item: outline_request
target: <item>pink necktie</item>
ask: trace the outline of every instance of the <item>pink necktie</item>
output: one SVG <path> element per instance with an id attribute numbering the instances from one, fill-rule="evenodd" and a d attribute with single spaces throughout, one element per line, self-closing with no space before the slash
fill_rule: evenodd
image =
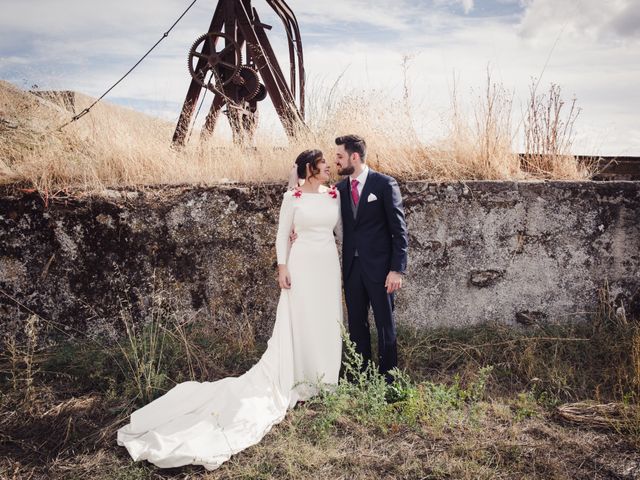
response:
<path id="1" fill-rule="evenodd" d="M 359 201 L 359 194 L 357 188 L 357 187 L 359 183 L 357 179 L 353 179 L 351 183 L 351 191 L 353 200 L 355 205 L 357 206 Z"/>

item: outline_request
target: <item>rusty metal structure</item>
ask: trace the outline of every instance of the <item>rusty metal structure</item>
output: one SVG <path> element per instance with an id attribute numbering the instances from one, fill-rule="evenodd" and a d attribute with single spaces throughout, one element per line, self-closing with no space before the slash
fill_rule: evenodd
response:
<path id="1" fill-rule="evenodd" d="M 208 32 L 196 39 L 188 54 L 188 65 L 191 81 L 173 138 L 174 144 L 184 145 L 198 101 L 204 89 L 213 92 L 214 97 L 202 131 L 204 137 L 211 135 L 224 106 L 236 141 L 251 137 L 256 127 L 258 102 L 270 98 L 287 134 L 291 136 L 299 126 L 304 125 L 304 71 L 302 46 L 299 28 L 294 14 L 284 0 L 265 0 L 283 23 L 288 42 L 289 66 L 289 80 L 285 78 L 266 33 L 272 27 L 261 22 L 256 9 L 252 7 L 251 0 L 219 0 L 214 13 Z"/>

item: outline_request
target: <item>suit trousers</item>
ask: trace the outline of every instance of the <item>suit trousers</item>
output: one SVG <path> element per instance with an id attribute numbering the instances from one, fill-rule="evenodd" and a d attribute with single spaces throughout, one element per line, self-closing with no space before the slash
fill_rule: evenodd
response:
<path id="1" fill-rule="evenodd" d="M 362 270 L 359 257 L 354 257 L 352 266 L 344 284 L 346 307 L 347 305 L 349 334 L 351 341 L 355 343 L 356 351 L 362 355 L 364 360 L 363 369 L 367 366 L 372 357 L 370 332 L 368 319 L 369 305 L 372 309 L 378 335 L 378 359 L 379 371 L 386 376 L 389 383 L 392 379 L 388 371 L 397 366 L 397 352 L 396 331 L 393 317 L 394 303 L 394 294 L 387 294 L 384 283 L 374 282 L 367 277 Z"/>

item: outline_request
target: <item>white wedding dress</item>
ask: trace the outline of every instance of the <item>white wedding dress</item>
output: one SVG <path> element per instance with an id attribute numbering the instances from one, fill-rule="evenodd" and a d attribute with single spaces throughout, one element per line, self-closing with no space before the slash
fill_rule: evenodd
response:
<path id="1" fill-rule="evenodd" d="M 250 370 L 238 377 L 229 377 L 213 382 L 188 381 L 178 384 L 161 397 L 132 413 L 129 423 L 117 431 L 117 444 L 126 447 L 133 460 L 146 460 L 162 468 L 176 467 L 191 464 L 201 465 L 210 470 L 217 468 L 232 455 L 258 442 L 272 427 L 283 419 L 288 409 L 315 394 L 319 384 L 337 384 L 341 358 L 341 336 L 342 314 L 340 265 L 333 230 L 341 231 L 339 194 L 333 189 L 322 193 L 303 193 L 298 190 L 285 193 L 280 213 L 276 245 L 278 263 L 288 263 L 291 279 L 291 289 L 281 291 L 273 332 L 263 356 Z M 293 225 L 298 236 L 289 252 L 288 236 Z"/>

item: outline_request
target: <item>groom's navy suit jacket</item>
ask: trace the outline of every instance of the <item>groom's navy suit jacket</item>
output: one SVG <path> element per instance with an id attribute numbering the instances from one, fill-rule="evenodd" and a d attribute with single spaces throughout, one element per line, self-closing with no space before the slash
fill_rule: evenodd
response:
<path id="1" fill-rule="evenodd" d="M 396 179 L 369 169 L 358 204 L 355 219 L 353 214 L 349 176 L 338 183 L 337 188 L 340 192 L 343 227 L 343 273 L 344 279 L 348 278 L 356 250 L 364 274 L 372 281 L 384 283 L 389 271 L 405 272 L 407 260 L 408 234 L 402 204 L 401 194 Z"/>

